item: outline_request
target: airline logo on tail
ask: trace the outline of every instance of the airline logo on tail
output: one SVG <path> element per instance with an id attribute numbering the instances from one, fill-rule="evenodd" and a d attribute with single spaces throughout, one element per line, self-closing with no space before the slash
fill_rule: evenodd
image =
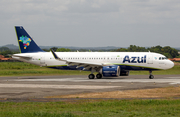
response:
<path id="1" fill-rule="evenodd" d="M 24 47 L 25 50 L 30 44 L 31 40 L 31 39 L 26 36 L 24 36 L 26 37 L 22 36 L 19 38 L 19 42 L 22 42 Z"/>

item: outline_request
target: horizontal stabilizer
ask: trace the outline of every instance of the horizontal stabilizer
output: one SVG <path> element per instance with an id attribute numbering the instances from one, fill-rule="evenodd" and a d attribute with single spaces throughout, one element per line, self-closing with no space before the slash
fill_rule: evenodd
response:
<path id="1" fill-rule="evenodd" d="M 17 57 L 28 60 L 31 59 L 32 59 L 32 57 L 24 55 L 18 54 L 13 54 L 12 57 L 13 58 Z"/>

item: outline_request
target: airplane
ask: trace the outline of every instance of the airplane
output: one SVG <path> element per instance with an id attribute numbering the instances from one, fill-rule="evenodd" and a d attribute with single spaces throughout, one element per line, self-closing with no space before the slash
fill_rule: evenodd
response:
<path id="1" fill-rule="evenodd" d="M 30 36 L 23 27 L 24 26 L 15 26 L 15 29 L 19 46 L 20 52 L 20 53 L 11 55 L 13 59 L 33 64 L 40 66 L 57 69 L 66 70 L 80 70 L 89 71 L 91 72 L 88 77 L 89 79 L 93 79 L 96 77 L 97 79 L 101 79 L 103 77 L 109 77 L 128 76 L 131 70 L 138 70 L 149 71 L 149 79 L 153 79 L 154 77 L 152 73 L 152 71 L 157 70 L 164 70 L 172 68 L 174 65 L 174 63 L 166 58 L 164 55 L 158 53 L 148 52 L 77 52 L 54 52 L 52 49 L 50 52 L 46 52 L 41 49 Z M 94 73 L 97 72 L 96 76 L 95 77 Z"/>

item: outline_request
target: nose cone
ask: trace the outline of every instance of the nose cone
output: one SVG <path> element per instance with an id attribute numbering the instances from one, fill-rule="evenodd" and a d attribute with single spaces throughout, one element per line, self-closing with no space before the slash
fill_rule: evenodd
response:
<path id="1" fill-rule="evenodd" d="M 174 62 L 173 62 L 169 60 L 168 65 L 168 69 L 172 68 L 173 66 L 174 68 Z"/>

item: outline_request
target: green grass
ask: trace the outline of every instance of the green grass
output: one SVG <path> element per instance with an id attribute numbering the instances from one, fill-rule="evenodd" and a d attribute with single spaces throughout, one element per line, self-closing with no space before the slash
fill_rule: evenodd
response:
<path id="1" fill-rule="evenodd" d="M 153 75 L 173 75 L 180 74 L 180 65 L 177 65 L 172 68 L 167 70 L 161 70 L 153 71 Z M 147 71 L 130 71 L 130 75 L 149 75 L 149 72 Z"/>
<path id="2" fill-rule="evenodd" d="M 131 117 L 135 117 L 140 116 L 145 117 L 149 116 L 150 117 L 154 116 L 158 117 L 162 116 L 164 117 L 168 117 L 172 116 L 175 117 L 179 117 L 180 115 L 180 100 L 101 100 L 97 101 L 89 100 L 80 100 L 82 101 L 72 102 L 22 102 L 18 103 L 14 102 L 0 102 L 0 116 L 3 117 L 93 117 L 91 116 L 100 117 Z"/>
<path id="3" fill-rule="evenodd" d="M 28 64 L 30 63 L 18 62 L 1 62 L 0 65 L 0 76 L 21 76 L 32 75 L 30 76 L 37 75 L 87 75 L 91 72 L 87 71 L 86 71 L 68 70 L 62 70 L 52 69 L 44 67 L 40 67 L 36 65 Z M 167 75 L 176 74 L 180 74 L 180 65 L 177 65 L 172 68 L 173 69 L 165 70 L 153 71 L 153 74 L 156 75 Z M 150 73 L 147 71 L 130 71 L 130 75 L 147 75 Z"/>
<path id="4" fill-rule="evenodd" d="M 43 67 L 42 67 L 35 65 L 27 63 L 21 62 L 1 62 L 0 65 L 0 76 L 19 76 L 32 75 L 30 76 L 35 75 L 86 75 L 90 72 L 85 71 L 69 70 L 60 70 L 54 69 Z"/>

